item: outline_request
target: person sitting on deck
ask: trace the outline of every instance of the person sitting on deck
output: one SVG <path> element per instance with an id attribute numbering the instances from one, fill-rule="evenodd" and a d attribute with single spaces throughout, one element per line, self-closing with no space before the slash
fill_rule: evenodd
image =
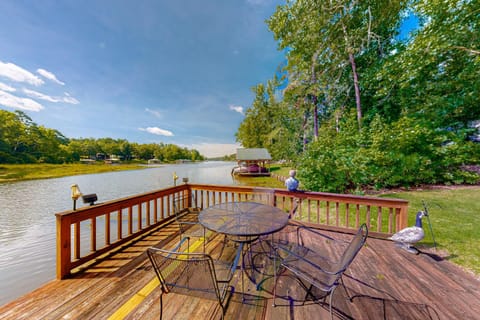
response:
<path id="1" fill-rule="evenodd" d="M 289 173 L 289 178 L 285 180 L 285 186 L 287 187 L 288 191 L 294 191 L 292 192 L 298 191 L 299 181 L 295 178 L 296 172 L 295 170 L 290 170 Z"/>

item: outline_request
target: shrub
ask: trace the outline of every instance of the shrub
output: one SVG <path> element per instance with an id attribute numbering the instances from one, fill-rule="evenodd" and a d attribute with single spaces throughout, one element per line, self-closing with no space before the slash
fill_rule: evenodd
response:
<path id="1" fill-rule="evenodd" d="M 299 161 L 299 175 L 305 188 L 313 191 L 340 192 L 356 190 L 367 187 L 382 188 L 441 183 L 451 184 L 470 183 L 477 183 L 479 179 L 477 174 L 459 169 L 463 164 L 478 163 L 480 156 L 479 147 L 456 136 L 453 132 L 431 129 L 427 123 L 423 125 L 415 120 L 404 116 L 397 121 L 390 124 L 385 123 L 380 116 L 376 116 L 369 125 L 359 131 L 356 125 L 354 116 L 350 116 L 343 121 L 338 132 L 332 123 L 323 126 L 318 141 L 311 143 L 306 151 Z M 443 141 L 451 141 L 447 145 Z"/>

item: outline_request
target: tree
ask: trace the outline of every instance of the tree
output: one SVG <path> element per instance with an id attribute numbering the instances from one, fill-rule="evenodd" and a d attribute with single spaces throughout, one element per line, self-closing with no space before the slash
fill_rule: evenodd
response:
<path id="1" fill-rule="evenodd" d="M 272 122 L 275 112 L 275 102 L 273 85 L 270 81 L 266 88 L 264 84 L 259 84 L 252 89 L 255 95 L 253 103 L 251 107 L 247 109 L 245 116 L 236 133 L 236 140 L 242 144 L 246 148 L 260 148 L 267 147 L 267 137 L 273 129 Z"/>
<path id="2" fill-rule="evenodd" d="M 357 112 L 357 120 L 360 128 L 362 121 L 361 86 L 358 68 L 356 60 L 363 55 L 372 52 L 368 49 L 374 46 L 380 50 L 383 44 L 389 42 L 397 32 L 401 13 L 407 1 L 400 0 L 392 1 L 388 0 L 374 1 L 337 0 L 323 1 L 299 0 L 297 1 L 287 1 L 286 5 L 277 7 L 277 10 L 268 22 L 270 27 L 279 43 L 280 48 L 287 50 L 288 67 L 289 71 L 298 77 L 305 79 L 306 74 L 311 84 L 315 83 L 316 87 L 306 94 L 312 94 L 315 101 L 319 92 L 336 95 L 348 93 L 347 86 L 338 83 L 346 71 L 347 64 L 351 69 L 351 76 L 348 80 L 354 88 L 355 104 Z"/>

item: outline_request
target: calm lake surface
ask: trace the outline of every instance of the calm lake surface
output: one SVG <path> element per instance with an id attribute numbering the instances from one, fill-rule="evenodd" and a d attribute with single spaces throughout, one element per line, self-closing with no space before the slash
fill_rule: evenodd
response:
<path id="1" fill-rule="evenodd" d="M 55 213 L 72 209 L 72 201 L 70 195 L 70 188 L 72 184 L 78 184 L 83 194 L 96 193 L 98 197 L 98 202 L 102 202 L 173 186 L 173 171 L 179 176 L 177 183 L 182 183 L 182 177 L 188 177 L 191 183 L 199 183 L 225 185 L 239 185 L 237 181 L 232 178 L 230 173 L 235 162 L 208 161 L 201 163 L 189 164 L 167 165 L 147 169 L 75 176 L 52 179 L 16 182 L 12 183 L 0 183 L 0 306 L 30 291 L 55 278 Z M 84 206 L 80 198 L 76 207 Z"/>

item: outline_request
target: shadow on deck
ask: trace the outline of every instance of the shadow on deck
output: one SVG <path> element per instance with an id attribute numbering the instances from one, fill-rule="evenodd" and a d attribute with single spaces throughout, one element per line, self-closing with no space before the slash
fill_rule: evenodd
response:
<path id="1" fill-rule="evenodd" d="M 341 286 L 336 290 L 333 300 L 335 318 L 340 319 L 480 319 L 480 281 L 456 266 L 432 253 L 414 255 L 399 249 L 390 241 L 369 238 L 366 245 L 359 254 L 344 277 L 345 286 Z M 38 289 L 0 308 L 0 319 L 158 319 L 160 288 L 144 251 L 151 246 L 171 248 L 179 241 L 177 225 L 167 224 L 105 256 L 79 271 L 69 279 L 53 281 Z M 272 307 L 273 281 L 270 258 L 262 254 L 258 244 L 252 247 L 252 253 L 254 268 L 247 262 L 246 268 L 248 277 L 245 281 L 245 301 L 242 301 L 240 269 L 232 282 L 235 288 L 227 308 L 226 319 L 318 319 L 329 318 L 328 305 L 320 302 L 308 302 L 302 306 L 300 302 L 304 295 L 294 278 L 288 274 L 282 275 L 277 291 L 276 307 Z M 167 294 L 164 298 L 164 319 L 220 319 L 220 311 L 215 302 L 181 295 Z M 214 254 L 221 247 L 222 237 L 216 235 L 206 248 Z M 332 232 L 334 237 L 347 238 L 351 236 Z M 233 245 L 226 250 L 236 250 Z M 347 298 L 346 291 L 352 299 Z"/>

